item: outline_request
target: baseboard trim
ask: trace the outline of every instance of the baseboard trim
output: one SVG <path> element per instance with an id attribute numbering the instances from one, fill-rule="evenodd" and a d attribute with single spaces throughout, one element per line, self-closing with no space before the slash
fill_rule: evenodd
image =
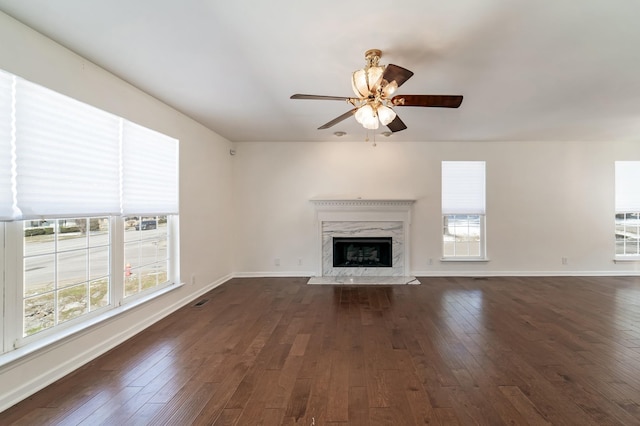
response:
<path id="1" fill-rule="evenodd" d="M 317 275 L 313 272 L 295 271 L 281 271 L 276 272 L 237 272 L 233 274 L 233 278 L 253 278 L 272 277 L 276 278 L 281 277 L 281 278 L 290 277 L 311 277 Z"/>
<path id="2" fill-rule="evenodd" d="M 44 374 L 36 377 L 0 396 L 0 413 L 74 371 L 132 337 L 211 290 L 234 278 L 231 273 L 221 278 L 182 298 L 170 305 L 165 307 L 143 321 L 136 321 L 133 325 L 106 339 L 99 345 L 94 346 L 61 364 L 54 366 Z M 113 322 L 123 317 L 120 315 L 116 315 L 85 329 L 26 355 L 4 367 L 0 371 L 14 368 L 34 360 L 59 346 L 71 344 L 76 340 L 89 333 L 93 333 Z M 136 307 L 122 314 L 135 312 Z"/>
<path id="3" fill-rule="evenodd" d="M 627 276 L 640 276 L 640 271 L 414 271 L 410 274 L 419 277 L 507 277 L 511 276 L 516 277 L 541 277 L 564 276 L 581 276 L 585 277 L 610 276 L 616 276 L 620 277 Z"/>
<path id="4" fill-rule="evenodd" d="M 593 276 L 640 276 L 640 270 L 636 271 L 622 271 L 618 270 L 614 271 L 483 271 L 450 271 L 431 270 L 427 271 L 412 271 L 409 275 L 417 277 L 507 277 L 511 276 L 518 277 L 527 277 L 576 276 L 582 276 L 586 277 Z M 316 276 L 316 272 L 302 272 L 298 271 L 282 272 L 270 272 L 236 272 L 232 274 L 231 278 L 256 278 L 271 277 L 275 278 L 300 277 L 312 277 Z"/>

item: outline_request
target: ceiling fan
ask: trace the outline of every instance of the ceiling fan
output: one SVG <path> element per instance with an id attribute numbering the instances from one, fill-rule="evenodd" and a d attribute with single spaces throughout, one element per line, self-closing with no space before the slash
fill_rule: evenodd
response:
<path id="1" fill-rule="evenodd" d="M 291 95 L 291 99 L 332 100 L 343 100 L 351 104 L 354 108 L 319 127 L 318 129 L 327 129 L 344 120 L 354 115 L 358 122 L 368 129 L 377 129 L 380 123 L 388 127 L 391 132 L 397 132 L 408 128 L 392 108 L 401 106 L 458 108 L 464 96 L 454 95 L 394 95 L 395 91 L 415 73 L 411 71 L 393 64 L 379 65 L 381 51 L 377 49 L 370 49 L 365 52 L 366 66 L 352 74 L 352 86 L 356 97 L 346 97 L 298 94 Z"/>

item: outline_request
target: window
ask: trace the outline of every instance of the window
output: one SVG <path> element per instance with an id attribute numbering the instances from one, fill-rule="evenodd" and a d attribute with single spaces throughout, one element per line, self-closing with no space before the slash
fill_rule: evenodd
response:
<path id="1" fill-rule="evenodd" d="M 145 290 L 157 287 L 167 281 L 170 262 L 169 252 L 167 250 L 168 232 L 166 216 L 158 216 L 154 217 L 125 217 L 124 248 L 125 258 L 124 287 L 125 297 L 140 293 Z"/>
<path id="2" fill-rule="evenodd" d="M 458 260 L 481 260 L 486 258 L 485 249 L 485 161 L 442 161 L 442 205 L 443 245 L 443 259 Z"/>
<path id="3" fill-rule="evenodd" d="M 0 313 L 3 320 L 1 350 L 8 351 L 72 324 L 79 324 L 101 313 L 178 282 L 178 141 L 0 70 L 0 178 L 0 235 L 6 243 L 0 247 L 0 294 L 4 298 Z"/>
<path id="4" fill-rule="evenodd" d="M 108 217 L 24 221 L 24 254 L 23 259 L 24 283 L 23 306 L 24 312 L 23 335 L 28 336 L 109 305 L 110 299 L 110 222 Z"/>
<path id="5" fill-rule="evenodd" d="M 640 188 L 638 184 L 640 181 L 640 161 L 615 161 L 615 168 L 615 256 L 618 258 L 640 258 Z"/>

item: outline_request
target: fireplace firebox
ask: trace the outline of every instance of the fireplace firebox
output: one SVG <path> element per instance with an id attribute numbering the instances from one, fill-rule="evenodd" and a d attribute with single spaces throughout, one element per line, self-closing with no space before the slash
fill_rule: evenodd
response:
<path id="1" fill-rule="evenodd" d="M 333 237 L 333 267 L 392 267 L 392 237 Z"/>

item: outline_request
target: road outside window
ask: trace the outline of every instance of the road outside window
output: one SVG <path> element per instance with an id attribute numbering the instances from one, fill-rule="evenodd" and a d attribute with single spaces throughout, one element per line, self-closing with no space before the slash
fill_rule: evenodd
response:
<path id="1" fill-rule="evenodd" d="M 169 256 L 167 248 L 168 235 L 167 216 L 156 216 L 154 217 L 126 217 L 124 236 L 125 243 L 124 256 L 124 291 L 125 297 L 131 296 L 164 283 L 168 280 L 168 272 Z"/>
<path id="2" fill-rule="evenodd" d="M 24 221 L 24 266 L 23 309 L 24 315 L 23 336 L 28 336 L 83 315 L 109 304 L 110 273 L 110 223 L 108 217 L 57 219 L 30 221 Z"/>

